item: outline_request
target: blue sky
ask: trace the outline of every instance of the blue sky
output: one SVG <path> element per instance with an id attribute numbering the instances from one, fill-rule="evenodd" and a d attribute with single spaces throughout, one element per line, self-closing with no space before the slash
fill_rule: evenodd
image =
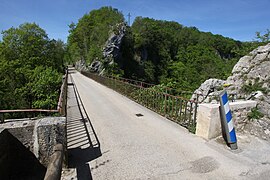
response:
<path id="1" fill-rule="evenodd" d="M 131 13 L 131 22 L 135 17 L 140 16 L 163 20 L 175 21 L 185 26 L 196 26 L 200 31 L 210 32 L 243 41 L 250 41 L 254 39 L 256 31 L 265 31 L 267 28 L 270 29 L 270 23 L 269 19 L 270 15 L 270 0 L 42 0 L 0 0 L 0 31 L 5 30 L 11 27 L 16 27 L 25 22 L 36 22 L 42 28 L 46 30 L 49 38 L 60 39 L 66 42 L 68 34 L 68 25 L 72 22 L 77 22 L 80 17 L 94 9 L 98 9 L 103 6 L 111 6 L 116 8 L 124 14 L 127 19 L 127 13 Z"/>

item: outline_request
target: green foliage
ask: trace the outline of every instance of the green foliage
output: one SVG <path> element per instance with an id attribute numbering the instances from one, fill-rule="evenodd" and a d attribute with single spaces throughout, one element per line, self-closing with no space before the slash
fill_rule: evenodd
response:
<path id="1" fill-rule="evenodd" d="M 113 26 L 124 21 L 124 18 L 121 12 L 111 7 L 103 7 L 100 9 L 91 11 L 90 13 L 86 14 L 81 18 L 79 20 L 77 24 L 73 23 L 70 26 L 67 50 L 68 54 L 67 58 L 68 58 L 70 62 L 75 62 L 79 60 L 86 60 L 87 63 L 91 63 L 96 58 L 102 59 L 102 49 L 105 43 L 109 36 L 109 32 Z"/>
<path id="2" fill-rule="evenodd" d="M 176 89 L 188 91 L 192 91 L 198 87 L 202 82 L 209 78 L 213 78 L 226 79 L 230 74 L 233 67 L 239 58 L 248 51 L 249 44 L 244 44 L 238 41 L 209 33 L 200 32 L 196 27 L 185 27 L 175 22 L 161 21 L 148 18 L 137 17 L 132 25 L 131 30 L 133 34 L 133 43 L 134 61 L 138 61 L 141 68 L 133 68 L 133 77 L 134 75 L 139 79 L 153 83 L 162 83 Z M 125 75 L 127 74 L 125 70 Z"/>
<path id="3" fill-rule="evenodd" d="M 269 42 L 270 40 L 270 30 L 268 29 L 267 28 L 265 34 L 261 34 L 261 32 L 256 32 L 256 39 L 257 39 L 261 42 Z"/>
<path id="4" fill-rule="evenodd" d="M 263 82 L 254 81 L 256 82 L 252 83 L 250 80 L 248 84 L 244 84 L 241 88 L 242 91 L 248 94 L 249 94 L 256 91 L 261 91 L 266 94 L 268 91 L 268 90 L 269 89 L 265 88 L 262 87 L 263 83 Z"/>
<path id="5" fill-rule="evenodd" d="M 65 47 L 63 42 L 59 40 L 57 41 L 48 39 L 46 32 L 37 25 L 38 24 L 25 23 L 16 28 L 11 28 L 2 32 L 3 36 L 3 42 L 0 42 L 0 88 L 1 86 L 0 95 L 0 109 L 36 108 L 56 108 L 61 82 L 61 74 L 63 71 L 63 60 L 65 52 Z"/>
<path id="6" fill-rule="evenodd" d="M 123 70 L 122 70 L 119 68 L 117 63 L 113 63 L 108 66 L 107 67 L 106 72 L 104 72 L 108 75 L 111 75 L 117 77 L 122 77 L 124 73 Z"/>
<path id="7" fill-rule="evenodd" d="M 126 34 L 123 40 L 120 52 L 121 58 L 116 61 L 117 66 L 108 69 L 112 74 L 118 73 L 115 67 L 121 70 L 119 75 L 128 78 L 136 79 L 155 84 L 161 84 L 184 91 L 194 91 L 203 82 L 209 78 L 226 79 L 230 74 L 233 67 L 240 58 L 245 55 L 260 44 L 259 42 L 242 42 L 238 41 L 208 32 L 201 32 L 195 27 L 185 27 L 179 23 L 140 17 L 137 16 L 132 26 L 127 28 Z M 97 58 L 102 59 L 102 48 L 108 38 L 108 32 L 118 23 L 124 21 L 123 15 L 117 10 L 110 7 L 104 7 L 100 9 L 92 11 L 81 18 L 77 24 L 70 24 L 70 34 L 68 40 L 68 50 L 69 58 L 73 61 L 77 61 L 83 59 L 90 63 Z"/>
<path id="8" fill-rule="evenodd" d="M 264 116 L 262 112 L 259 111 L 257 107 L 254 108 L 253 109 L 252 107 L 251 112 L 249 112 L 247 116 L 249 120 L 254 119 L 259 119 L 263 117 Z"/>
<path id="9" fill-rule="evenodd" d="M 41 66 L 37 66 L 33 71 L 33 73 L 31 76 L 31 82 L 28 83 L 31 87 L 31 93 L 35 98 L 33 105 L 34 108 L 37 108 L 52 109 L 56 107 L 58 102 L 57 99 L 60 93 L 59 84 L 61 84 L 61 74 L 55 70 L 53 70 L 50 66 L 49 68 L 45 68 Z"/>
<path id="10" fill-rule="evenodd" d="M 188 126 L 189 133 L 190 132 L 194 134 L 196 133 L 196 125 L 197 124 Z"/>

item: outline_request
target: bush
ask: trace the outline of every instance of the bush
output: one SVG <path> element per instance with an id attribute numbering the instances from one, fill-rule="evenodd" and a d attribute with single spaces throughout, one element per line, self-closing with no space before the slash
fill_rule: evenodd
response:
<path id="1" fill-rule="evenodd" d="M 249 112 L 247 116 L 249 120 L 255 119 L 259 119 L 263 117 L 265 115 L 263 113 L 259 111 L 257 107 L 254 108 L 253 109 L 252 107 L 251 112 Z"/>

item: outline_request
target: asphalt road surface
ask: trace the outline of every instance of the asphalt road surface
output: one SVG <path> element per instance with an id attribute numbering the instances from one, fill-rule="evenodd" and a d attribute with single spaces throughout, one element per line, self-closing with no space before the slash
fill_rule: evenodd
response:
<path id="1" fill-rule="evenodd" d="M 260 140 L 256 140 L 257 144 L 253 145 L 253 149 L 248 149 L 251 142 L 247 141 L 245 149 L 239 143 L 239 150 L 233 152 L 225 145 L 216 141 L 207 141 L 193 134 L 189 133 L 186 129 L 140 105 L 112 90 L 82 75 L 73 69 L 70 75 L 75 86 L 69 86 L 68 128 L 68 138 L 69 160 L 70 164 L 69 168 L 64 170 L 62 179 L 92 179 L 96 180 L 111 179 L 189 179 L 229 179 L 270 179 L 270 155 L 269 146 L 264 143 Z M 81 137 L 73 141 L 69 140 L 73 137 L 78 137 L 73 133 L 80 125 L 82 128 Z M 84 135 L 88 137 L 85 144 L 81 144 Z M 254 152 L 254 148 L 261 149 Z M 76 111 L 76 102 L 79 104 Z M 142 116 L 135 115 L 140 113 Z M 77 96 L 80 98 L 73 98 Z"/>

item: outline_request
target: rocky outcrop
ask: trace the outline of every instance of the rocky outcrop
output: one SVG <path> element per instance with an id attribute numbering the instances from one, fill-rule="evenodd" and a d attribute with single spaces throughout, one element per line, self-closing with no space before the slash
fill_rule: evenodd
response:
<path id="1" fill-rule="evenodd" d="M 199 101 L 203 99 L 203 102 L 209 102 L 209 99 L 205 98 L 206 95 L 210 96 L 214 96 L 220 93 L 224 89 L 228 90 L 228 94 L 233 94 L 237 96 L 236 99 L 257 99 L 257 101 L 261 101 L 259 104 L 263 113 L 270 117 L 270 110 L 269 113 L 267 109 L 270 109 L 270 92 L 268 88 L 270 84 L 270 73 L 269 75 L 270 67 L 270 43 L 265 46 L 259 47 L 240 59 L 234 67 L 232 71 L 232 75 L 228 77 L 226 81 L 223 80 L 213 79 L 206 80 L 193 94 L 198 94 L 204 96 L 204 98 L 199 99 Z M 265 105 L 268 108 L 263 108 Z M 269 106 L 265 104 L 266 102 Z M 264 105 L 262 105 L 263 101 Z"/>
<path id="2" fill-rule="evenodd" d="M 80 71 L 87 71 L 88 69 L 87 65 L 86 64 L 85 60 L 80 60 L 75 63 L 75 68 Z"/>
<path id="3" fill-rule="evenodd" d="M 107 41 L 103 50 L 103 56 L 107 61 L 111 59 L 111 57 L 116 58 L 118 58 L 120 50 L 121 43 L 126 31 L 126 25 L 125 23 L 122 23 L 118 24 L 114 27 L 112 32 L 108 40 Z"/>
<path id="4" fill-rule="evenodd" d="M 262 46 L 254 50 L 248 55 L 242 57 L 239 61 L 234 67 L 232 71 L 232 76 L 231 76 L 227 79 L 227 83 L 233 84 L 230 90 L 234 90 L 239 93 L 241 94 L 245 94 L 246 93 L 243 88 L 243 85 L 248 84 L 253 85 L 257 83 L 261 84 L 261 87 L 264 88 L 268 87 L 268 85 L 270 78 L 269 72 L 270 68 L 270 44 L 269 44 L 265 46 Z"/>
<path id="5" fill-rule="evenodd" d="M 244 128 L 240 128 L 244 131 L 253 134 L 262 138 L 270 140 L 270 92 L 269 88 L 270 82 L 270 43 L 266 45 L 258 47 L 247 55 L 241 58 L 238 62 L 234 67 L 232 71 L 232 75 L 228 77 L 226 81 L 219 80 L 215 79 L 211 79 L 204 82 L 195 92 L 196 96 L 194 94 L 192 98 L 198 97 L 199 102 L 203 102 L 207 103 L 212 102 L 216 103 L 216 102 L 217 96 L 224 89 L 226 89 L 229 95 L 233 95 L 237 99 L 251 99 L 257 101 L 257 110 L 263 114 L 264 116 L 258 119 L 253 118 L 252 120 L 248 119 L 247 117 L 243 117 L 242 120 L 245 125 Z M 216 97 L 216 98 L 209 98 L 211 97 Z"/>
<path id="6" fill-rule="evenodd" d="M 102 73 L 103 72 L 106 65 L 110 65 L 114 63 L 117 58 L 119 58 L 120 54 L 120 48 L 124 37 L 126 32 L 126 24 L 124 23 L 120 23 L 113 27 L 113 28 L 111 31 L 109 38 L 106 43 L 103 49 L 103 58 L 104 59 L 100 60 L 97 59 L 92 62 L 89 68 L 90 68 L 90 70 L 98 73 Z"/>
<path id="7" fill-rule="evenodd" d="M 227 88 L 229 93 L 235 93 L 240 98 L 253 99 L 257 101 L 259 110 L 268 117 L 270 117 L 270 94 L 268 88 L 270 84 L 270 43 L 265 46 L 259 47 L 240 59 L 239 61 L 234 67 L 232 71 L 232 76 L 228 77 L 226 83 L 231 85 Z"/>
<path id="8" fill-rule="evenodd" d="M 195 99 L 199 102 L 204 102 L 208 103 L 214 101 L 212 100 L 216 100 L 212 97 L 216 97 L 216 96 L 220 89 L 222 89 L 225 82 L 224 80 L 214 79 L 208 79 L 202 84 L 201 85 L 194 93 L 192 97 L 192 99 Z"/>

